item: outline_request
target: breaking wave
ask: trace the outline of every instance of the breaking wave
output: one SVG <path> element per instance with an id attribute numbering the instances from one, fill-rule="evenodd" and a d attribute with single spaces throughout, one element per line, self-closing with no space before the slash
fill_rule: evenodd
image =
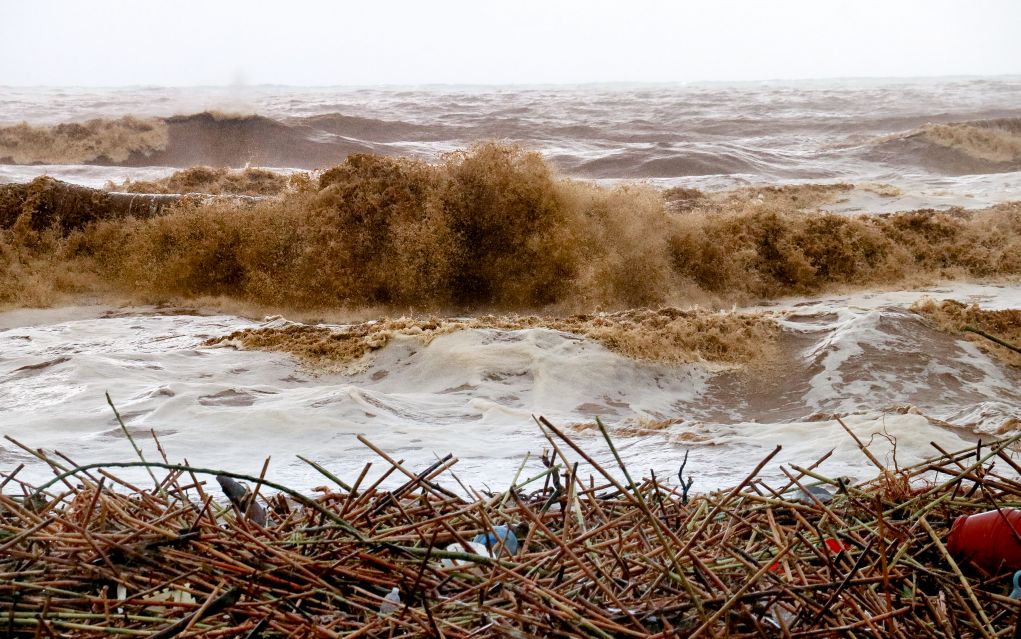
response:
<path id="1" fill-rule="evenodd" d="M 914 164 L 945 174 L 988 173 L 1021 170 L 1021 118 L 1004 118 L 965 122 L 941 123 L 930 123 L 904 134 L 881 138 L 869 153 L 891 164 Z"/>
<path id="2" fill-rule="evenodd" d="M 926 140 L 940 146 L 958 150 L 970 157 L 991 162 L 1011 163 L 1021 161 L 1021 118 L 982 121 L 970 123 L 930 124 L 923 127 L 922 133 Z"/>
<path id="3" fill-rule="evenodd" d="M 168 210 L 165 201 L 144 199 L 151 207 L 125 208 L 119 197 L 79 187 L 62 191 L 53 179 L 0 188 L 0 299 L 7 304 L 46 304 L 67 295 L 115 295 L 144 303 L 216 296 L 265 307 L 313 310 L 380 307 L 418 313 L 451 310 L 474 312 L 549 310 L 564 313 L 664 305 L 724 305 L 850 287 L 875 287 L 935 278 L 980 278 L 1021 274 L 1021 202 L 978 211 L 922 211 L 858 217 L 810 210 L 844 191 L 848 185 L 768 187 L 713 195 L 685 189 L 663 192 L 647 186 L 606 187 L 557 177 L 540 155 L 511 146 L 486 144 L 448 155 L 438 165 L 407 158 L 358 155 L 272 199 L 185 198 Z"/>
<path id="4" fill-rule="evenodd" d="M 306 125 L 285 123 L 261 115 L 225 115 L 209 112 L 168 118 L 169 141 L 165 156 L 158 158 L 158 165 L 184 167 L 201 164 L 238 167 L 248 164 L 266 166 L 306 168 L 314 168 L 332 165 L 342 160 L 349 154 L 374 151 L 370 145 L 344 138 L 320 134 L 318 130 Z"/>

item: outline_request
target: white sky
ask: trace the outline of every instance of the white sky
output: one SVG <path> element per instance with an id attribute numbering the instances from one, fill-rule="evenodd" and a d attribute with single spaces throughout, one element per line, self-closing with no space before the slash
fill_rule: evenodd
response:
<path id="1" fill-rule="evenodd" d="M 260 1 L 22 0 L 0 3 L 0 85 L 210 85 L 275 83 L 295 85 L 470 84 L 765 80 L 791 78 L 1020 74 L 1021 70 L 1021 0 L 749 1 L 550 0 L 400 1 L 366 0 L 347 2 Z"/>

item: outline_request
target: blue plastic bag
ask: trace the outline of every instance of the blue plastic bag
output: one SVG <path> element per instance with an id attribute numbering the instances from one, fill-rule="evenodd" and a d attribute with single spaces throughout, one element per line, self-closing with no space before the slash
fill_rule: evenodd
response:
<path id="1" fill-rule="evenodd" d="M 484 545 L 490 549 L 494 549 L 502 542 L 504 547 L 510 555 L 516 554 L 519 547 L 519 542 L 514 532 L 507 525 L 500 525 L 494 527 L 492 532 L 479 534 L 471 541 Z"/>

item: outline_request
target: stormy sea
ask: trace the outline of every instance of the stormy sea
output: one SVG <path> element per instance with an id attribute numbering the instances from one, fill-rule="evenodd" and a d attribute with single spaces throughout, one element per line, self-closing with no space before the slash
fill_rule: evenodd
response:
<path id="1" fill-rule="evenodd" d="M 547 441 L 535 418 L 543 415 L 607 461 L 610 457 L 595 420 L 608 426 L 626 463 L 674 481 L 683 457 L 699 491 L 733 484 L 778 444 L 784 447 L 774 463 L 810 464 L 832 451 L 820 467 L 828 474 L 865 478 L 875 472 L 848 430 L 893 467 L 1014 432 L 1021 423 L 1021 356 L 981 334 L 1018 344 L 1021 333 L 1021 77 L 704 84 L 370 88 L 24 88 L 0 87 L 0 431 L 0 467 L 37 481 L 53 474 L 33 450 L 58 451 L 75 462 L 128 461 L 137 457 L 105 394 L 146 456 L 185 459 L 197 466 L 257 473 L 268 456 L 270 477 L 306 490 L 324 480 L 302 457 L 351 478 L 374 456 L 358 435 L 417 469 L 452 453 L 464 484 L 502 488 L 519 472 L 537 473 Z"/>

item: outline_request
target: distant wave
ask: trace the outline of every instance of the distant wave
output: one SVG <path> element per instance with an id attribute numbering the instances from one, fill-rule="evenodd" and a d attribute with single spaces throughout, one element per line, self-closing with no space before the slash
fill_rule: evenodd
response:
<path id="1" fill-rule="evenodd" d="M 352 153 L 374 152 L 374 147 L 301 123 L 289 124 L 258 115 L 241 115 L 203 112 L 195 114 L 142 120 L 129 116 L 116 119 L 95 119 L 82 124 L 64 124 L 38 127 L 25 124 L 0 128 L 0 161 L 17 164 L 79 164 L 186 167 L 204 165 L 241 167 L 247 164 L 282 167 L 315 168 L 336 164 Z"/>
<path id="2" fill-rule="evenodd" d="M 355 153 L 371 152 L 374 147 L 342 138 L 316 136 L 317 130 L 307 126 L 286 124 L 260 115 L 236 116 L 205 112 L 197 114 L 167 118 L 169 137 L 166 151 L 149 159 L 160 165 L 182 167 L 200 164 L 219 166 L 241 166 L 247 164 L 304 168 L 314 168 L 332 165 Z"/>
<path id="3" fill-rule="evenodd" d="M 128 116 L 46 126 L 23 123 L 0 128 L 0 164 L 82 164 L 129 167 L 154 166 L 185 168 L 199 165 L 240 168 L 248 165 L 313 169 L 334 166 L 353 154 L 401 155 L 434 153 L 479 140 L 514 140 L 546 152 L 556 167 L 568 175 L 595 178 L 662 178 L 715 175 L 752 175 L 767 179 L 818 179 L 843 175 L 861 159 L 899 167 L 922 167 L 939 174 L 954 175 L 1021 170 L 1021 117 L 929 124 L 864 144 L 822 145 L 815 154 L 785 146 L 779 140 L 790 133 L 792 122 L 768 123 L 758 136 L 733 137 L 753 124 L 732 120 L 711 125 L 692 123 L 686 128 L 656 127 L 652 122 L 634 121 L 612 124 L 545 125 L 528 119 L 471 117 L 425 124 L 394 119 L 365 117 L 334 113 L 280 119 L 254 114 L 237 114 L 206 111 L 194 114 L 144 118 Z M 770 144 L 769 135 L 779 136 Z"/>
<path id="4" fill-rule="evenodd" d="M 22 124 L 0 129 L 0 161 L 15 164 L 85 164 L 131 166 L 166 166 L 184 168 L 198 165 L 236 167 L 250 165 L 315 169 L 334 165 L 356 153 L 396 154 L 396 150 L 388 145 L 399 142 L 441 141 L 479 134 L 491 139 L 524 134 L 522 126 L 492 121 L 474 129 L 351 116 L 335 113 L 279 121 L 264 116 L 204 112 L 195 114 L 143 120 L 132 117 L 39 127 Z M 664 177 L 766 172 L 774 170 L 776 159 L 761 151 L 710 145 L 684 147 L 668 144 L 673 135 L 665 135 L 663 141 L 647 149 L 626 148 L 597 159 L 561 155 L 556 164 L 570 174 L 588 177 Z M 531 131 L 534 138 L 571 136 L 597 140 L 601 133 L 593 127 L 572 127 Z"/>
<path id="5" fill-rule="evenodd" d="M 943 174 L 955 175 L 977 173 L 989 173 L 1021 170 L 1021 118 L 1002 118 L 963 122 L 941 123 L 929 123 L 906 133 L 880 138 L 866 154 L 873 159 L 877 159 L 893 165 L 915 165 Z"/>

